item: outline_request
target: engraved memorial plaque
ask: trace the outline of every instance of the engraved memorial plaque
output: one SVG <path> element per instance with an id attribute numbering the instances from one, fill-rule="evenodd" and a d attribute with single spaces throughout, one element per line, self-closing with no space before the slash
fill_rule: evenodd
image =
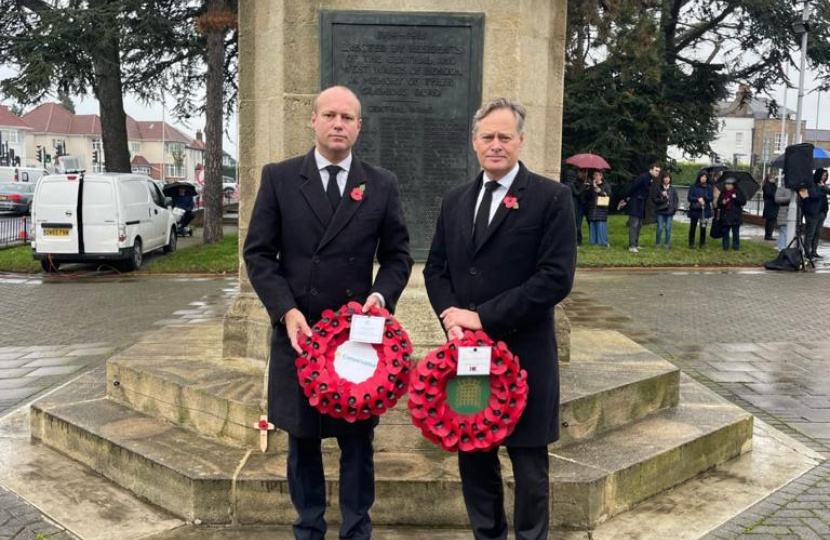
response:
<path id="1" fill-rule="evenodd" d="M 472 179 L 479 169 L 470 140 L 471 120 L 481 101 L 483 30 L 484 15 L 476 14 L 325 11 L 321 13 L 321 86 L 344 85 L 356 92 L 362 103 L 363 127 L 354 152 L 364 160 L 395 172 L 400 182 L 401 199 L 410 233 L 413 257 L 425 260 L 430 245 L 442 198 L 449 188 Z"/>

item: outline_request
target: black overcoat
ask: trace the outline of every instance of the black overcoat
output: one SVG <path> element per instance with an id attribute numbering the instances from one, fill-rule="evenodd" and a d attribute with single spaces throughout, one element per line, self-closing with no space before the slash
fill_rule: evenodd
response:
<path id="1" fill-rule="evenodd" d="M 484 329 L 492 338 L 505 341 L 512 351 L 519 356 L 522 368 L 527 370 L 529 385 L 528 404 L 514 432 L 506 441 L 507 446 L 538 447 L 556 441 L 559 436 L 559 374 L 554 322 L 554 306 L 568 295 L 572 287 L 575 269 L 576 239 L 572 193 L 566 186 L 530 172 L 522 165 L 507 195 L 518 198 L 518 209 L 509 209 L 501 203 L 478 250 L 473 246 L 472 233 L 475 207 L 482 180 L 481 174 L 473 181 L 454 188 L 444 197 L 434 237 L 424 272 L 427 290 L 432 307 L 438 315 L 449 306 L 477 311 Z"/>
<path id="2" fill-rule="evenodd" d="M 396 178 L 393 173 L 353 158 L 343 196 L 335 214 L 327 198 L 312 150 L 309 154 L 264 167 L 260 186 L 243 249 L 243 256 L 251 284 L 268 311 L 273 330 L 272 334 L 269 379 L 269 419 L 278 427 L 298 437 L 330 437 L 365 431 L 378 423 L 376 419 L 353 424 L 323 416 L 310 406 L 299 385 L 295 367 L 296 352 L 291 348 L 285 327 L 280 321 L 287 311 L 296 306 L 312 326 L 325 308 L 335 309 L 350 301 L 364 302 L 373 291 L 383 295 L 388 309 L 393 310 L 408 280 L 413 262 L 409 254 L 409 237 L 402 212 Z M 364 185 L 362 200 L 352 198 L 351 191 Z M 373 282 L 373 264 L 376 256 L 380 268 Z"/>

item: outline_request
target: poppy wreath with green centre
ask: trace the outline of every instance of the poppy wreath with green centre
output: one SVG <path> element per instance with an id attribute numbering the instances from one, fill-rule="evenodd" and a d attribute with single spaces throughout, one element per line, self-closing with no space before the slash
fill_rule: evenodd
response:
<path id="1" fill-rule="evenodd" d="M 373 375 L 363 382 L 356 383 L 340 377 L 334 369 L 334 358 L 336 349 L 348 340 L 353 315 L 363 315 L 361 303 L 351 302 L 335 311 L 324 310 L 320 319 L 312 328 L 312 335 L 299 343 L 303 352 L 295 361 L 299 382 L 310 404 L 323 414 L 351 422 L 368 419 L 373 416 L 379 416 L 394 406 L 407 389 L 412 366 L 412 345 L 408 335 L 397 321 L 386 309 L 373 307 L 366 315 L 386 318 L 382 343 L 372 345 L 378 355 L 378 364 Z"/>
<path id="2" fill-rule="evenodd" d="M 421 429 L 424 436 L 447 451 L 486 451 L 498 446 L 513 432 L 527 403 L 528 389 L 526 372 L 520 368 L 519 358 L 512 354 L 504 342 L 495 343 L 482 331 L 465 331 L 463 339 L 450 341 L 429 353 L 416 367 L 410 381 L 408 406 L 411 412 L 413 424 Z M 461 414 L 453 410 L 447 402 L 447 382 L 456 377 L 458 347 L 474 347 L 491 346 L 492 350 L 490 377 L 490 396 L 486 407 L 475 414 Z"/>

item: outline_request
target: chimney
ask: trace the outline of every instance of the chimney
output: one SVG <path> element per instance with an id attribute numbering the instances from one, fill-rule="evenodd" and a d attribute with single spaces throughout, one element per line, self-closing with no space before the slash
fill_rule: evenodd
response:
<path id="1" fill-rule="evenodd" d="M 204 142 L 203 139 L 203 134 L 201 130 L 197 130 L 196 133 L 196 140 L 201 143 Z"/>

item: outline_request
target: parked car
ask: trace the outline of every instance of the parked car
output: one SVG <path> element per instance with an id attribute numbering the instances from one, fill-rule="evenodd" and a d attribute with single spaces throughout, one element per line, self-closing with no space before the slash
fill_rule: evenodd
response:
<path id="1" fill-rule="evenodd" d="M 36 184 L 32 183 L 19 183 L 12 183 L 0 184 L 0 210 L 16 212 L 22 214 L 28 214 L 31 212 L 33 196 L 35 190 Z"/>
<path id="2" fill-rule="evenodd" d="M 46 169 L 34 167 L 14 167 L 2 166 L 0 169 L 0 183 L 14 183 L 18 182 L 29 183 L 37 183 L 38 179 L 50 173 Z"/>
<path id="3" fill-rule="evenodd" d="M 37 185 L 33 207 L 34 239 L 32 246 L 34 258 L 40 261 L 44 271 L 53 272 L 64 262 L 116 261 L 127 272 L 141 267 L 145 253 L 159 249 L 169 252 L 176 250 L 176 222 L 170 207 L 172 202 L 164 197 L 153 180 L 144 175 L 120 173 L 72 173 L 46 176 Z"/>

